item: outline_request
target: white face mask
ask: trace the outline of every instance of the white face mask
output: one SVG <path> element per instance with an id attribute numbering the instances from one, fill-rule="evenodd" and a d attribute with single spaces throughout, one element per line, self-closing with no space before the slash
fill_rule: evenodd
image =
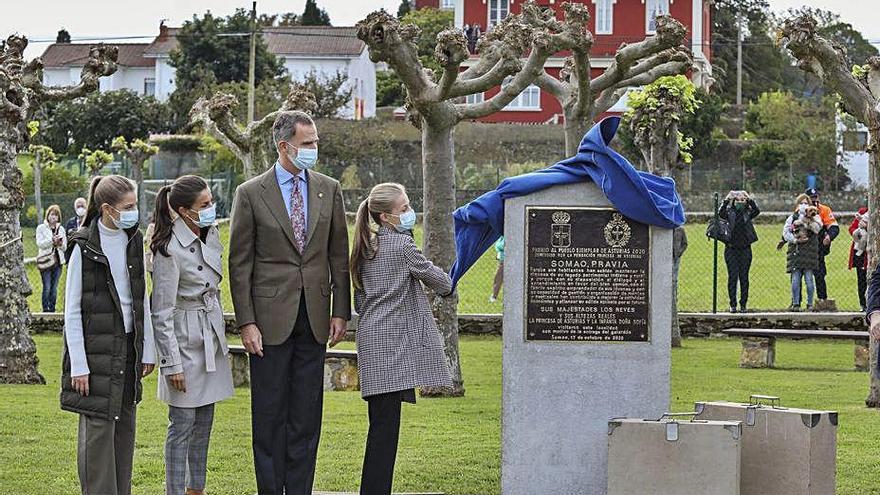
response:
<path id="1" fill-rule="evenodd" d="M 81 207 L 76 207 L 75 212 L 78 217 L 84 217 L 87 211 L 85 207 L 79 206 Z"/>

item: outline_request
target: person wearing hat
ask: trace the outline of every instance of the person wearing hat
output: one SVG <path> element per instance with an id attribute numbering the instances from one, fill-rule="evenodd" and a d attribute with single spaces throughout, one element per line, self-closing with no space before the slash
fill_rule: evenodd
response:
<path id="1" fill-rule="evenodd" d="M 805 194 L 810 197 L 810 201 L 818 208 L 822 223 L 822 228 L 818 235 L 820 241 L 819 250 L 819 264 L 818 268 L 814 274 L 815 278 L 816 292 L 817 298 L 821 301 L 828 299 L 827 286 L 825 278 L 827 272 L 825 258 L 830 252 L 831 243 L 839 234 L 840 230 L 831 208 L 827 205 L 821 203 L 819 199 L 819 191 L 815 188 L 809 188 L 805 190 Z"/>

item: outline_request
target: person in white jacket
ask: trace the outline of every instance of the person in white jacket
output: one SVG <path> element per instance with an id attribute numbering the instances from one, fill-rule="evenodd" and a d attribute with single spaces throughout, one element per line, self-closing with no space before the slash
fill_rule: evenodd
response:
<path id="1" fill-rule="evenodd" d="M 42 283 L 42 312 L 56 312 L 57 288 L 65 258 L 65 252 L 67 248 L 67 238 L 65 230 L 61 223 L 61 211 L 59 205 L 52 205 L 46 210 L 44 222 L 36 227 L 36 243 L 38 248 L 37 265 L 41 275 Z"/>

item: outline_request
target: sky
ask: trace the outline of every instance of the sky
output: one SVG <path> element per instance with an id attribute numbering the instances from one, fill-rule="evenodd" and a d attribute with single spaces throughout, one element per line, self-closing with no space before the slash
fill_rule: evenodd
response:
<path id="1" fill-rule="evenodd" d="M 239 7 L 250 8 L 251 2 L 244 0 L 214 0 L 208 1 L 174 0 L 2 0 L 4 13 L 0 20 L 0 36 L 5 37 L 15 32 L 25 34 L 31 41 L 25 56 L 30 58 L 40 55 L 55 38 L 57 31 L 63 26 L 75 38 L 118 36 L 148 36 L 149 38 L 122 40 L 117 41 L 147 42 L 158 33 L 158 24 L 165 18 L 168 25 L 178 26 L 196 14 L 202 15 L 208 8 L 216 15 L 227 15 Z M 865 37 L 880 46 L 880 8 L 865 8 L 878 0 L 768 0 L 773 11 L 781 11 L 806 4 L 836 12 L 862 32 Z M 372 11 L 383 8 L 395 14 L 400 0 L 318 0 L 318 5 L 327 11 L 333 24 L 338 26 L 353 25 Z M 258 13 L 302 12 L 306 0 L 258 0 Z"/>

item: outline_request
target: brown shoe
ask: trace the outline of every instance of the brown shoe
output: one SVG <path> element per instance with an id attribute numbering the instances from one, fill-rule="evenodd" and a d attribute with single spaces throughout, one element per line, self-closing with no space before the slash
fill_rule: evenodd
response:
<path id="1" fill-rule="evenodd" d="M 204 490 L 199 490 L 188 488 L 186 490 L 186 495 L 205 495 L 205 494 Z"/>

